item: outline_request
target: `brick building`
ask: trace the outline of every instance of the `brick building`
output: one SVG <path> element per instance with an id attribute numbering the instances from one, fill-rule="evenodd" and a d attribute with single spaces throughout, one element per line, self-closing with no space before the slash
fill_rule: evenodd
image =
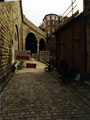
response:
<path id="1" fill-rule="evenodd" d="M 59 24 L 59 16 L 55 14 L 48 14 L 44 17 L 42 25 L 43 30 L 44 28 L 46 32 L 49 37 L 52 36 L 53 32 L 55 32 L 56 29 L 57 31 Z"/>
<path id="2" fill-rule="evenodd" d="M 48 15 L 44 15 L 46 16 L 44 17 L 42 25 L 39 27 L 43 30 L 46 31 L 47 35 L 47 41 L 48 45 L 47 43 L 48 47 L 47 45 L 49 52 L 50 50 L 50 52 L 51 58 L 50 56 L 51 60 L 50 58 L 51 62 L 54 62 L 55 61 L 56 49 L 56 40 L 54 36 L 53 35 L 54 32 L 58 29 L 59 25 L 59 21 L 60 17 L 58 15 L 54 14 L 46 14 Z"/>

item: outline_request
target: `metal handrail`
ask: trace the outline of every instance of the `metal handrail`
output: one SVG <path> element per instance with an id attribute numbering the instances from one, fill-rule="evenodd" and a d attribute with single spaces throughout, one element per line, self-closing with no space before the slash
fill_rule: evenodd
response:
<path id="1" fill-rule="evenodd" d="M 62 22 L 65 16 L 68 16 L 72 12 L 72 16 L 73 16 L 73 11 L 77 7 L 77 4 L 73 7 L 74 3 L 77 1 L 75 0 L 74 2 L 72 2 L 72 4 L 67 8 L 67 10 L 62 14 L 62 16 L 60 17 L 60 22 Z M 66 13 L 72 7 L 72 9 L 67 14 Z M 60 23 L 59 24 L 60 25 Z M 66 14 L 66 15 L 65 14 Z M 65 15 L 65 16 L 64 15 Z M 73 17 L 72 18 L 73 18 Z"/>
<path id="2" fill-rule="evenodd" d="M 70 7 L 71 9 L 72 5 L 73 4 L 77 1 L 76 0 L 67 8 L 67 10 L 61 15 L 63 16 L 69 9 Z"/>
<path id="3" fill-rule="evenodd" d="M 66 15 L 67 17 L 72 11 L 72 10 Z M 75 7 L 73 8 L 74 10 L 77 6 L 76 4 Z"/>

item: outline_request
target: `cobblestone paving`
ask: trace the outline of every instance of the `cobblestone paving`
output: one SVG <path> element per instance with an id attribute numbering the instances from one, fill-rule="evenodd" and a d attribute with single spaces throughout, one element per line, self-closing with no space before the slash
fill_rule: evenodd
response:
<path id="1" fill-rule="evenodd" d="M 76 97 L 66 88 L 55 79 L 48 73 L 45 72 L 41 70 L 42 71 L 28 72 L 17 72 L 4 90 L 1 95 L 2 100 L 1 103 L 1 120 L 90 120 L 90 108 L 81 101 Z"/>

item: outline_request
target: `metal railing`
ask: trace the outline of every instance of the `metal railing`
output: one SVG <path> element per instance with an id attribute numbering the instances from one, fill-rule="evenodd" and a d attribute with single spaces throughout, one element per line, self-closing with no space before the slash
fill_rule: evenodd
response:
<path id="1" fill-rule="evenodd" d="M 63 23 L 65 20 L 65 16 L 67 20 L 70 18 L 74 19 L 73 18 L 74 11 L 77 6 L 76 1 L 78 0 L 73 0 L 75 1 L 72 0 L 72 2 L 71 4 L 62 15 L 60 18 L 59 23 L 60 26 L 62 22 Z M 71 16 L 68 15 L 72 14 L 71 15 Z M 69 16 L 69 17 L 68 18 L 68 16 Z"/>

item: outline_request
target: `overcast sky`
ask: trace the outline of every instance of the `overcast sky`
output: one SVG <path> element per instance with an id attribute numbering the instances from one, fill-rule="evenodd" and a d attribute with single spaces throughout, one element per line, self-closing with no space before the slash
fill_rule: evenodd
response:
<path id="1" fill-rule="evenodd" d="M 71 3 L 72 0 L 22 0 L 23 10 L 23 12 L 28 19 L 33 23 L 38 26 L 39 26 L 43 19 L 46 14 L 54 13 L 55 14 L 62 15 L 64 11 L 68 8 Z M 83 8 L 83 0 L 78 0 L 76 1 L 77 7 L 77 9 L 81 10 L 79 11 L 82 12 Z"/>

